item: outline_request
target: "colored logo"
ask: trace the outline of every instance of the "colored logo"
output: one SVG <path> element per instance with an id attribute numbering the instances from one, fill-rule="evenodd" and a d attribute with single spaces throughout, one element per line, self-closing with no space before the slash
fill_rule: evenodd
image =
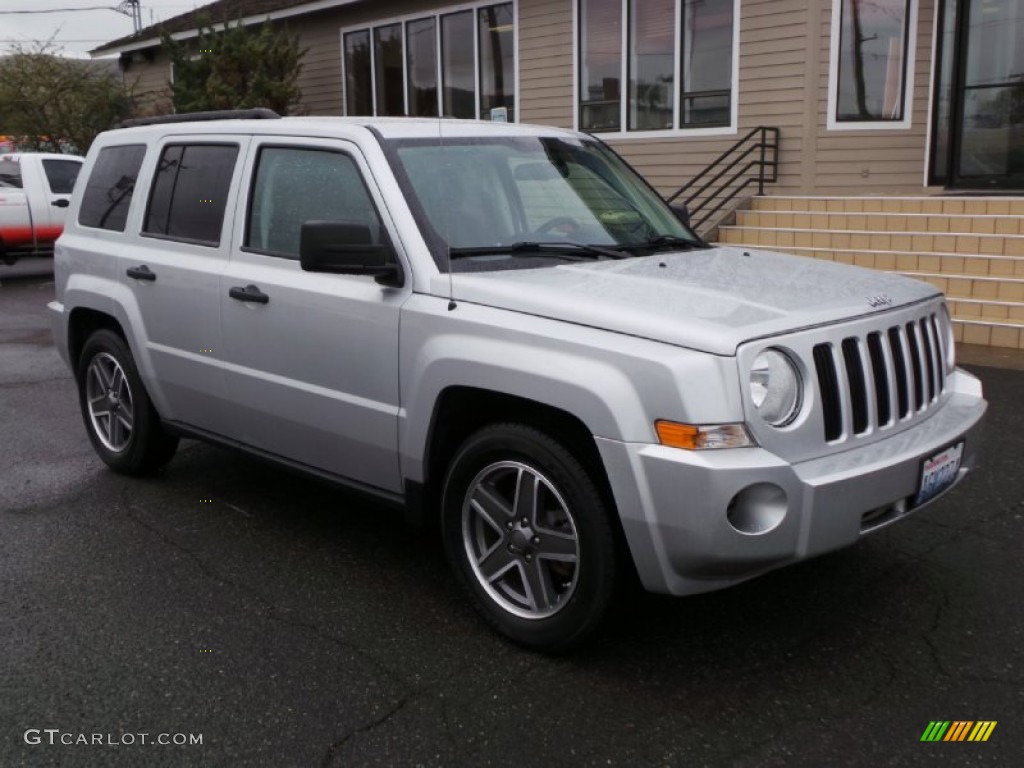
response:
<path id="1" fill-rule="evenodd" d="M 997 724 L 997 721 L 930 721 L 921 738 L 921 742 L 954 741 L 966 741 L 979 742 L 988 740 Z"/>

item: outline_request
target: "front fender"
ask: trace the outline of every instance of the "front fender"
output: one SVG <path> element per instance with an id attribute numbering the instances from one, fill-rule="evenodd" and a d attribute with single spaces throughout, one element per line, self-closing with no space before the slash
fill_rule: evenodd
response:
<path id="1" fill-rule="evenodd" d="M 741 414 L 732 360 L 598 329 L 461 302 L 453 312 L 447 310 L 447 300 L 415 294 L 403 308 L 400 348 L 401 404 L 398 435 L 403 477 L 422 483 L 432 414 L 442 392 L 450 386 L 466 386 L 527 399 L 564 411 L 581 421 L 593 436 L 631 443 L 657 443 L 653 423 L 658 419 L 695 419 L 696 423 L 720 423 Z"/>

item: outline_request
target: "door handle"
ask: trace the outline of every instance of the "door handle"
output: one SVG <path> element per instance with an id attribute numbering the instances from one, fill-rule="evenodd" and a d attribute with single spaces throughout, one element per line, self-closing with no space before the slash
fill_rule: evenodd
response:
<path id="1" fill-rule="evenodd" d="M 126 270 L 126 275 L 134 279 L 149 281 L 155 281 L 157 276 L 145 265 L 141 265 L 136 267 L 131 267 Z"/>
<path id="2" fill-rule="evenodd" d="M 244 287 L 233 287 L 229 289 L 229 296 L 240 301 L 265 304 L 269 302 L 269 296 L 261 291 L 257 286 L 251 284 Z"/>
<path id="3" fill-rule="evenodd" d="M 65 208 L 69 207 L 70 203 L 69 199 L 59 199 L 52 201 L 51 205 L 60 208 Z"/>

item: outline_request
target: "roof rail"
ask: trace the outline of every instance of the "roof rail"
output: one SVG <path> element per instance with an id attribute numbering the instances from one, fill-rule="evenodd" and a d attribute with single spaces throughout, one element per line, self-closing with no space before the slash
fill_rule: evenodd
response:
<path id="1" fill-rule="evenodd" d="M 249 109 L 220 110 L 172 114 L 128 119 L 120 122 L 114 127 L 123 128 L 170 123 L 232 119 L 278 119 L 282 116 L 268 108 L 253 108 Z"/>

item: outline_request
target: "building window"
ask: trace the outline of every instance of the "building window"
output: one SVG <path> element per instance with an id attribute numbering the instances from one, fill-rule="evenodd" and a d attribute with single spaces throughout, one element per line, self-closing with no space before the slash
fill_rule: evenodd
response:
<path id="1" fill-rule="evenodd" d="M 438 92 L 437 85 L 437 41 L 436 20 L 432 18 L 406 22 L 407 58 L 407 72 L 408 114 L 412 116 L 436 116 Z"/>
<path id="2" fill-rule="evenodd" d="M 913 0 L 833 0 L 832 37 L 829 102 L 829 128 L 904 128 L 910 125 L 908 97 L 912 88 L 912 55 L 915 39 L 917 1 Z"/>
<path id="3" fill-rule="evenodd" d="M 346 114 L 355 115 L 373 114 L 373 96 L 371 88 L 372 79 L 369 29 L 345 34 L 343 39 L 345 70 L 345 98 Z"/>
<path id="4" fill-rule="evenodd" d="M 656 131 L 684 129 L 735 127 L 735 79 L 738 0 L 578 0 L 580 90 L 578 120 L 580 129 L 595 132 Z M 626 83 L 625 101 L 621 84 Z"/>
<path id="5" fill-rule="evenodd" d="M 346 115 L 401 115 L 512 119 L 515 99 L 515 38 L 513 2 L 464 8 L 455 12 L 388 20 L 374 27 L 349 30 L 342 33 Z"/>

